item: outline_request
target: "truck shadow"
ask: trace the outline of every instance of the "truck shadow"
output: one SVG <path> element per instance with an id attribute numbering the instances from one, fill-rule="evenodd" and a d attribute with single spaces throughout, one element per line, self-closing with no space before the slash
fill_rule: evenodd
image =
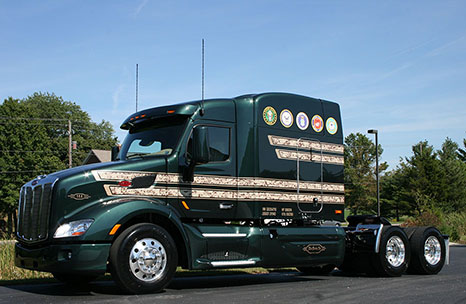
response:
<path id="1" fill-rule="evenodd" d="M 203 276 L 181 277 L 174 278 L 172 282 L 159 294 L 173 290 L 188 290 L 197 289 L 234 287 L 252 285 L 304 282 L 326 280 L 326 277 L 314 277 L 304 276 L 298 272 L 276 272 L 278 273 L 260 274 L 239 274 L 225 275 Z M 112 280 L 104 280 L 102 281 L 97 281 L 81 286 L 71 286 L 61 283 L 34 284 L 24 285 L 16 285 L 4 286 L 7 288 L 28 293 L 52 296 L 69 296 L 74 297 L 106 295 L 126 295 Z"/>

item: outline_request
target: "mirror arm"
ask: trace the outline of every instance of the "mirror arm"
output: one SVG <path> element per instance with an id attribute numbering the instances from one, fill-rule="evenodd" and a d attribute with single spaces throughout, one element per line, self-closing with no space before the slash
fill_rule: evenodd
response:
<path id="1" fill-rule="evenodd" d="M 183 181 L 189 182 L 193 182 L 194 180 L 194 173 L 195 165 L 194 161 L 191 160 L 187 166 L 184 166 L 183 171 Z"/>

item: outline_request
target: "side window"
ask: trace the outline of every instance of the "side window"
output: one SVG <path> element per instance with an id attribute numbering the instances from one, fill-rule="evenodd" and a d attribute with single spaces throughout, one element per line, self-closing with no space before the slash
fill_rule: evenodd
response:
<path id="1" fill-rule="evenodd" d="M 210 162 L 214 162 L 225 161 L 229 159 L 230 155 L 230 129 L 226 127 L 222 127 L 208 126 L 209 147 L 210 157 Z M 187 150 L 187 158 L 191 157 L 192 153 L 192 134 L 188 141 Z"/>
<path id="2" fill-rule="evenodd" d="M 224 161 L 229 158 L 230 150 L 230 129 L 221 127 L 208 127 L 209 140 L 210 154 L 210 161 Z"/>

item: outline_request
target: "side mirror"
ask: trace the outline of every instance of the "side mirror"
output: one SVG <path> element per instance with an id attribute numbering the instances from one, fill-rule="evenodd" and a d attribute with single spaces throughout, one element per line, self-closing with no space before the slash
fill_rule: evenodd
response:
<path id="1" fill-rule="evenodd" d="M 113 146 L 111 150 L 111 161 L 113 161 L 117 160 L 118 155 L 120 150 L 120 146 L 116 145 L 118 146 Z"/>
<path id="2" fill-rule="evenodd" d="M 196 164 L 203 164 L 208 163 L 210 159 L 209 144 L 208 128 L 205 126 L 199 126 L 194 128 L 193 132 L 192 161 Z"/>

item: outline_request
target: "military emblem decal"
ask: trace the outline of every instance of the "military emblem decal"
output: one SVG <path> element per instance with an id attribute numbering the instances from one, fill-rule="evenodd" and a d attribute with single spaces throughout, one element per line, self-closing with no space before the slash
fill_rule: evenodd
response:
<path id="1" fill-rule="evenodd" d="M 271 125 L 271 126 L 275 124 L 277 120 L 277 114 L 276 110 L 272 107 L 270 106 L 268 106 L 264 109 L 263 114 L 263 118 L 266 124 Z"/>
<path id="2" fill-rule="evenodd" d="M 324 126 L 323 125 L 323 120 L 321 116 L 319 115 L 314 115 L 311 121 L 312 127 L 316 132 L 320 132 L 322 131 Z"/>
<path id="3" fill-rule="evenodd" d="M 90 198 L 91 196 L 87 194 L 83 193 L 75 193 L 73 194 L 69 194 L 68 197 L 75 200 L 86 200 Z"/>
<path id="4" fill-rule="evenodd" d="M 304 245 L 303 251 L 311 255 L 318 254 L 326 250 L 326 247 L 320 244 L 309 244 L 305 246 Z"/>
<path id="5" fill-rule="evenodd" d="M 334 135 L 338 130 L 338 125 L 336 121 L 333 117 L 331 117 L 327 119 L 326 124 L 326 128 L 329 134 Z"/>
<path id="6" fill-rule="evenodd" d="M 293 116 L 290 110 L 286 109 L 285 109 L 281 111 L 280 116 L 280 121 L 283 126 L 287 128 L 291 127 L 293 123 Z"/>
<path id="7" fill-rule="evenodd" d="M 303 112 L 299 112 L 296 117 L 296 121 L 298 128 L 302 130 L 306 130 L 308 128 L 309 124 L 309 119 L 307 115 Z"/>

